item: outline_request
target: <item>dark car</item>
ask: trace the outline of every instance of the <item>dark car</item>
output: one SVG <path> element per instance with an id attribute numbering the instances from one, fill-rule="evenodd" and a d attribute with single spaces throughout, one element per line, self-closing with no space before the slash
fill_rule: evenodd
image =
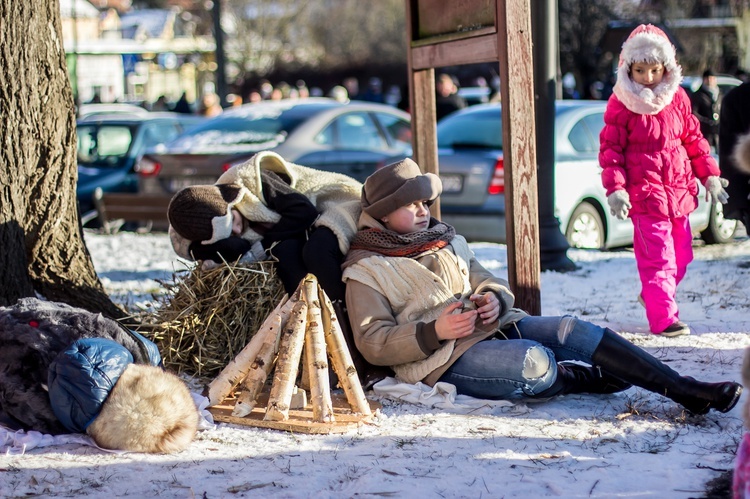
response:
<path id="1" fill-rule="evenodd" d="M 213 183 L 229 167 L 245 160 L 261 150 L 273 150 L 290 162 L 327 171 L 342 173 L 362 181 L 389 158 L 411 154 L 411 132 L 409 115 L 391 106 L 353 101 L 347 104 L 323 97 L 293 100 L 269 101 L 250 104 L 226 111 L 167 144 L 158 151 L 144 155 L 136 168 L 140 175 L 140 191 L 144 193 L 162 193 L 168 196 L 188 185 Z"/>
<path id="2" fill-rule="evenodd" d="M 457 228 L 457 232 L 472 240 L 504 243 L 506 239 L 503 148 L 500 104 L 480 104 L 451 114 L 438 123 L 439 172 L 445 188 L 441 197 L 441 218 Z M 599 134 L 604 124 L 603 115 L 606 105 L 603 101 L 564 100 L 556 102 L 555 131 L 555 214 L 571 247 L 599 249 L 631 245 L 633 240 L 633 227 L 630 220 L 619 220 L 610 214 L 605 192 L 601 182 L 601 169 L 598 162 Z M 722 205 L 706 202 L 705 189 L 700 185 L 699 206 L 690 216 L 691 226 L 706 242 L 721 243 L 730 241 L 735 233 L 736 221 L 723 219 Z"/>
<path id="3" fill-rule="evenodd" d="M 83 224 L 91 221 L 95 214 L 93 199 L 94 190 L 100 186 L 104 192 L 136 192 L 138 188 L 138 180 L 134 168 L 136 162 L 147 149 L 172 140 L 186 130 L 205 120 L 204 118 L 174 113 L 150 113 L 145 111 L 137 114 L 124 113 L 110 114 L 97 114 L 77 121 L 77 147 L 78 169 L 77 196 Z"/>

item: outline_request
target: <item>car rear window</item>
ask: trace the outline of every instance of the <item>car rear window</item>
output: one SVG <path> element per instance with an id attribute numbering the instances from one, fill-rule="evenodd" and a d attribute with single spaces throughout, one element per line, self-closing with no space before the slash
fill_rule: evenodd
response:
<path id="1" fill-rule="evenodd" d="M 438 148 L 477 148 L 502 149 L 502 130 L 500 109 L 495 113 L 474 113 L 456 114 L 445 118 L 438 124 L 437 131 Z"/>
<path id="2" fill-rule="evenodd" d="M 78 125 L 77 134 L 78 139 L 77 146 L 78 164 L 86 166 L 109 167 L 118 167 L 126 157 L 132 142 L 133 134 L 130 127 L 122 125 Z"/>
<path id="3" fill-rule="evenodd" d="M 270 113 L 248 113 L 216 118 L 183 134 L 169 145 L 169 149 L 187 152 L 210 152 L 218 147 L 224 152 L 235 151 L 239 152 L 249 147 L 256 148 L 260 145 L 273 147 L 284 141 L 286 137 L 304 121 L 308 116 L 290 112 Z"/>

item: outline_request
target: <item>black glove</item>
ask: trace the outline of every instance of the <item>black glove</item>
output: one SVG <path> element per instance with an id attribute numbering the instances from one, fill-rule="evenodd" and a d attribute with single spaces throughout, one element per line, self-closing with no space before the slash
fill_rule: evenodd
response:
<path id="1" fill-rule="evenodd" d="M 189 251 L 195 260 L 211 260 L 217 263 L 233 263 L 240 259 L 245 253 L 251 249 L 253 243 L 238 236 L 231 236 L 211 244 L 205 245 L 200 242 L 194 242 L 190 244 Z"/>

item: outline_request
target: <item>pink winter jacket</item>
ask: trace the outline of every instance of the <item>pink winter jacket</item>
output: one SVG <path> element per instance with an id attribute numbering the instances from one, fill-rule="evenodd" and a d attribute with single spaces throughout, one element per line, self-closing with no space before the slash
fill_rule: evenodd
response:
<path id="1" fill-rule="evenodd" d="M 600 146 L 599 161 L 602 168 L 602 182 L 607 195 L 622 188 L 628 192 L 632 206 L 631 214 L 659 215 L 668 218 L 689 215 L 697 206 L 698 187 L 696 177 L 704 184 L 708 176 L 720 176 L 719 166 L 710 154 L 710 146 L 700 133 L 699 122 L 691 111 L 691 103 L 684 89 L 678 87 L 671 102 L 655 114 L 639 114 L 629 110 L 614 93 L 609 99 L 604 117 L 605 125 L 600 134 Z"/>

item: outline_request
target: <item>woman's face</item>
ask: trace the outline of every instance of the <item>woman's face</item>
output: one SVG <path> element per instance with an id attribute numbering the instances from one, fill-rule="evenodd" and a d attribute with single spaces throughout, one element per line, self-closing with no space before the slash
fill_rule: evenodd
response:
<path id="1" fill-rule="evenodd" d="M 631 69 L 630 68 L 631 77 L 634 81 L 648 88 L 652 89 L 662 81 L 665 70 L 664 65 L 660 63 L 653 63 L 639 62 L 632 64 Z"/>
<path id="2" fill-rule="evenodd" d="M 232 210 L 232 235 L 241 235 L 244 231 L 244 219 L 240 213 L 236 210 Z"/>
<path id="3" fill-rule="evenodd" d="M 402 234 L 426 230 L 428 228 L 430 219 L 430 213 L 428 204 L 429 200 L 420 200 L 400 208 L 383 217 L 382 221 L 387 229 Z"/>

